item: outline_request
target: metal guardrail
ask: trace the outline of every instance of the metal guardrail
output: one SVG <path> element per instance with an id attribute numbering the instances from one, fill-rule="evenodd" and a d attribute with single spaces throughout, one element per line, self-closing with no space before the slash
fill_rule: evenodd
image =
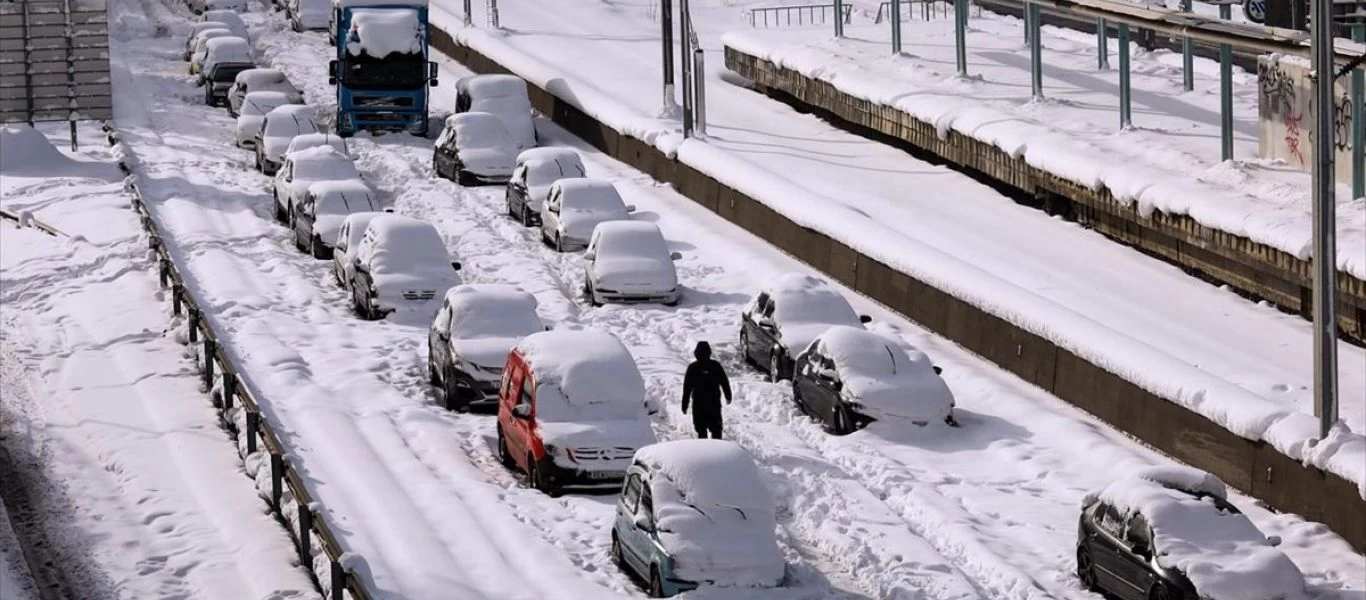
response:
<path id="1" fill-rule="evenodd" d="M 6 210 L 0 210 L 0 218 L 14 221 L 20 227 L 32 227 L 53 236 L 70 237 L 53 226 L 41 221 L 30 215 L 17 214 Z"/>
<path id="2" fill-rule="evenodd" d="M 764 27 L 817 25 L 827 23 L 835 13 L 837 6 L 833 4 L 813 4 L 753 8 L 747 13 L 749 24 L 753 27 Z M 843 23 L 850 23 L 852 16 L 852 5 L 844 4 L 838 7 L 843 11 Z"/>
<path id="3" fill-rule="evenodd" d="M 901 4 L 912 6 L 916 4 L 920 5 L 922 19 L 927 21 L 939 16 L 948 17 L 953 3 L 949 0 L 902 0 Z M 875 24 L 880 24 L 891 17 L 892 11 L 892 2 L 885 1 L 880 3 L 874 20 Z M 912 8 L 902 13 L 902 19 L 907 20 L 914 15 L 914 9 Z M 981 10 L 978 6 L 977 11 L 979 17 Z M 935 5 L 939 5 L 937 10 Z"/>
<path id="4" fill-rule="evenodd" d="M 268 453 L 271 478 L 269 505 L 295 542 L 300 561 L 314 575 L 313 539 L 317 541 L 330 563 L 329 600 L 370 600 L 374 597 L 356 576 L 342 564 L 343 549 L 326 521 L 313 513 L 318 503 L 309 492 L 297 470 L 286 457 L 287 449 L 266 419 L 262 418 L 259 404 L 242 382 L 240 372 L 220 347 L 218 334 L 204 317 L 198 303 L 184 283 L 184 279 L 165 246 L 159 225 L 145 204 L 139 184 L 131 177 L 126 187 L 133 197 L 133 206 L 148 237 L 149 248 L 156 254 L 160 286 L 171 289 L 172 316 L 187 316 L 188 345 L 200 344 L 200 373 L 205 389 L 213 390 L 216 381 L 221 384 L 221 393 L 212 395 L 213 404 L 218 411 L 221 426 L 236 436 L 246 435 L 246 457 L 262 449 Z M 297 527 L 290 524 L 283 511 L 286 488 L 293 499 L 298 516 Z M 231 413 L 236 402 L 245 413 L 245 431 L 241 431 Z M 110 146 L 119 143 L 118 135 L 107 122 L 104 129 Z M 122 159 L 118 165 L 125 175 L 133 175 L 132 167 Z"/>

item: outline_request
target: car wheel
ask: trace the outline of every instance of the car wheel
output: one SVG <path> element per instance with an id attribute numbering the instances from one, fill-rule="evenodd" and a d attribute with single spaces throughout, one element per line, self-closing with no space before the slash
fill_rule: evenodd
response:
<path id="1" fill-rule="evenodd" d="M 429 345 L 429 358 L 427 362 L 429 378 L 429 384 L 435 386 L 440 385 L 441 381 L 438 375 L 438 372 L 435 365 L 430 357 L 431 350 Z"/>
<path id="2" fill-rule="evenodd" d="M 747 332 L 742 325 L 739 335 L 739 352 L 743 362 L 748 365 L 754 365 L 754 362 L 749 352 L 749 340 Z"/>
<path id="3" fill-rule="evenodd" d="M 274 199 L 276 218 L 278 222 L 284 223 L 288 222 L 288 215 L 285 211 L 278 197 L 278 193 L 274 193 Z"/>
<path id="4" fill-rule="evenodd" d="M 808 408 L 798 386 L 794 385 L 793 388 L 793 399 L 794 403 L 803 414 L 810 415 Z"/>
<path id="5" fill-rule="evenodd" d="M 259 152 L 255 152 L 255 161 L 254 165 L 255 169 L 259 172 L 263 172 L 263 169 L 261 160 L 261 156 Z"/>
<path id="6" fill-rule="evenodd" d="M 528 472 L 528 478 L 533 488 L 544 493 L 552 498 L 560 496 L 559 489 L 550 483 L 543 472 L 538 466 L 533 456 L 528 454 L 527 458 Z"/>
<path id="7" fill-rule="evenodd" d="M 585 275 L 585 282 L 584 289 L 586 298 L 591 306 L 598 307 L 602 306 L 603 302 L 599 300 L 587 275 Z"/>
<path id="8" fill-rule="evenodd" d="M 781 350 L 775 349 L 770 352 L 768 381 L 775 383 L 783 381 L 782 365 L 783 363 Z"/>
<path id="9" fill-rule="evenodd" d="M 619 540 L 614 530 L 611 535 L 610 555 L 613 563 L 620 567 L 624 566 L 623 558 Z"/>
<path id="10" fill-rule="evenodd" d="M 436 158 L 434 156 L 432 163 L 432 167 L 434 174 L 438 178 L 444 178 L 439 167 L 439 164 Z"/>
<path id="11" fill-rule="evenodd" d="M 311 238 L 309 251 L 315 259 L 327 259 L 331 258 L 330 253 L 330 249 L 324 244 L 319 236 L 315 235 Z"/>
<path id="12" fill-rule="evenodd" d="M 215 103 L 212 92 L 211 85 L 205 85 L 205 104 L 211 107 L 215 106 Z"/>
<path id="13" fill-rule="evenodd" d="M 556 251 L 561 253 L 565 252 L 565 249 L 562 236 L 558 233 L 557 233 L 554 240 L 554 246 Z"/>
<path id="14" fill-rule="evenodd" d="M 1098 590 L 1094 564 L 1091 553 L 1087 548 L 1083 547 L 1078 550 L 1077 557 L 1077 574 L 1082 586 L 1085 590 L 1094 592 Z"/>
<path id="15" fill-rule="evenodd" d="M 457 168 L 456 173 L 456 180 L 457 184 L 463 187 L 473 187 L 477 185 L 477 183 L 469 172 L 462 169 Z"/>
<path id="16" fill-rule="evenodd" d="M 657 567 L 652 566 L 651 568 L 649 586 L 649 596 L 653 598 L 663 598 L 665 595 L 662 586 L 662 580 L 659 574 Z"/>
<path id="17" fill-rule="evenodd" d="M 505 467 L 514 468 L 515 466 L 513 459 L 508 451 L 506 440 L 500 425 L 497 429 L 497 451 L 499 460 Z"/>
<path id="18" fill-rule="evenodd" d="M 1150 600 L 1182 600 L 1181 594 L 1162 583 L 1158 583 L 1154 587 L 1149 597 Z"/>
<path id="19" fill-rule="evenodd" d="M 469 411 L 470 399 L 466 397 L 466 392 L 456 384 L 456 378 L 448 374 L 444 380 L 443 391 L 446 407 L 449 410 L 461 413 L 465 413 Z"/>
<path id="20" fill-rule="evenodd" d="M 831 433 L 835 435 L 845 435 L 852 432 L 852 430 L 847 410 L 844 406 L 837 404 L 833 411 L 831 428 Z"/>

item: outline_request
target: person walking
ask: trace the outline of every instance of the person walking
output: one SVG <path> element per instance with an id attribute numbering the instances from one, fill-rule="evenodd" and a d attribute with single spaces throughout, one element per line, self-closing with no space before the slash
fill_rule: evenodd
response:
<path id="1" fill-rule="evenodd" d="M 723 394 L 727 405 L 732 402 L 732 394 L 727 377 L 720 363 L 711 358 L 711 349 L 707 341 L 699 341 L 694 350 L 695 360 L 687 368 L 683 385 L 682 412 L 687 415 L 691 400 L 693 408 L 693 423 L 699 438 L 707 439 L 709 432 L 712 439 L 722 439 L 722 413 L 720 400 Z"/>

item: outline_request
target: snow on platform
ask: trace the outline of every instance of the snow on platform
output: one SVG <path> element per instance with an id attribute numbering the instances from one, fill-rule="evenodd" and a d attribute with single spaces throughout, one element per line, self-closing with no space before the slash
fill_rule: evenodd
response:
<path id="1" fill-rule="evenodd" d="M 682 141 L 678 120 L 661 117 L 657 26 L 644 6 L 608 8 L 591 0 L 571 0 L 533 8 L 514 3 L 499 8 L 504 30 L 494 33 L 464 26 L 459 2 L 444 0 L 433 6 L 432 20 L 456 38 L 619 131 L 648 142 L 800 223 L 1022 326 L 1160 396 L 1167 397 L 1247 438 L 1266 440 L 1293 458 L 1306 458 L 1366 487 L 1366 455 L 1360 434 L 1366 431 L 1366 351 L 1344 343 L 1340 347 L 1342 418 L 1351 435 L 1315 454 L 1305 452 L 1305 442 L 1313 435 L 1310 323 L 1203 283 L 1171 267 L 1083 229 L 1023 207 L 963 175 L 918 160 L 897 149 L 853 135 L 733 83 L 722 62 L 721 39 L 726 32 L 746 28 L 739 15 L 754 2 L 696 1 L 691 10 L 708 59 L 708 139 Z M 1085 112 L 1105 112 L 1096 106 L 1078 105 L 1076 121 L 1085 124 Z M 1160 61 L 1134 64 L 1157 70 Z"/>
<path id="2" fill-rule="evenodd" d="M 50 546 L 41 556 L 55 561 L 82 598 L 167 598 L 239 600 L 245 598 L 318 598 L 308 575 L 293 565 L 296 556 L 286 532 L 272 520 L 250 480 L 241 475 L 241 463 L 200 384 L 185 348 L 171 331 L 171 318 L 138 222 L 102 134 L 92 125 L 81 125 L 82 150 L 75 157 L 57 151 L 31 129 L 5 139 L 23 138 L 32 157 L 18 174 L 0 167 L 0 208 L 30 214 L 67 234 L 61 237 L 8 225 L 0 232 L 0 324 L 4 344 L 0 349 L 0 426 L 8 452 L 24 468 L 29 497 L 48 519 L 42 529 Z M 55 142 L 64 144 L 65 124 L 57 124 Z M 2 578 L 0 597 L 12 598 Z"/>

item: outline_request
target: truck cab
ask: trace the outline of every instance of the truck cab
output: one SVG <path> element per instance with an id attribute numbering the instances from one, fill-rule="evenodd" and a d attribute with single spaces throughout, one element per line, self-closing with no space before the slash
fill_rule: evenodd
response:
<path id="1" fill-rule="evenodd" d="M 428 88 L 437 84 L 435 63 L 428 60 L 428 12 L 426 0 L 337 0 L 332 21 L 337 23 L 333 40 L 337 47 L 337 58 L 329 64 L 329 83 L 337 87 L 337 133 L 345 138 L 361 130 L 406 131 L 415 135 L 427 136 Z"/>

